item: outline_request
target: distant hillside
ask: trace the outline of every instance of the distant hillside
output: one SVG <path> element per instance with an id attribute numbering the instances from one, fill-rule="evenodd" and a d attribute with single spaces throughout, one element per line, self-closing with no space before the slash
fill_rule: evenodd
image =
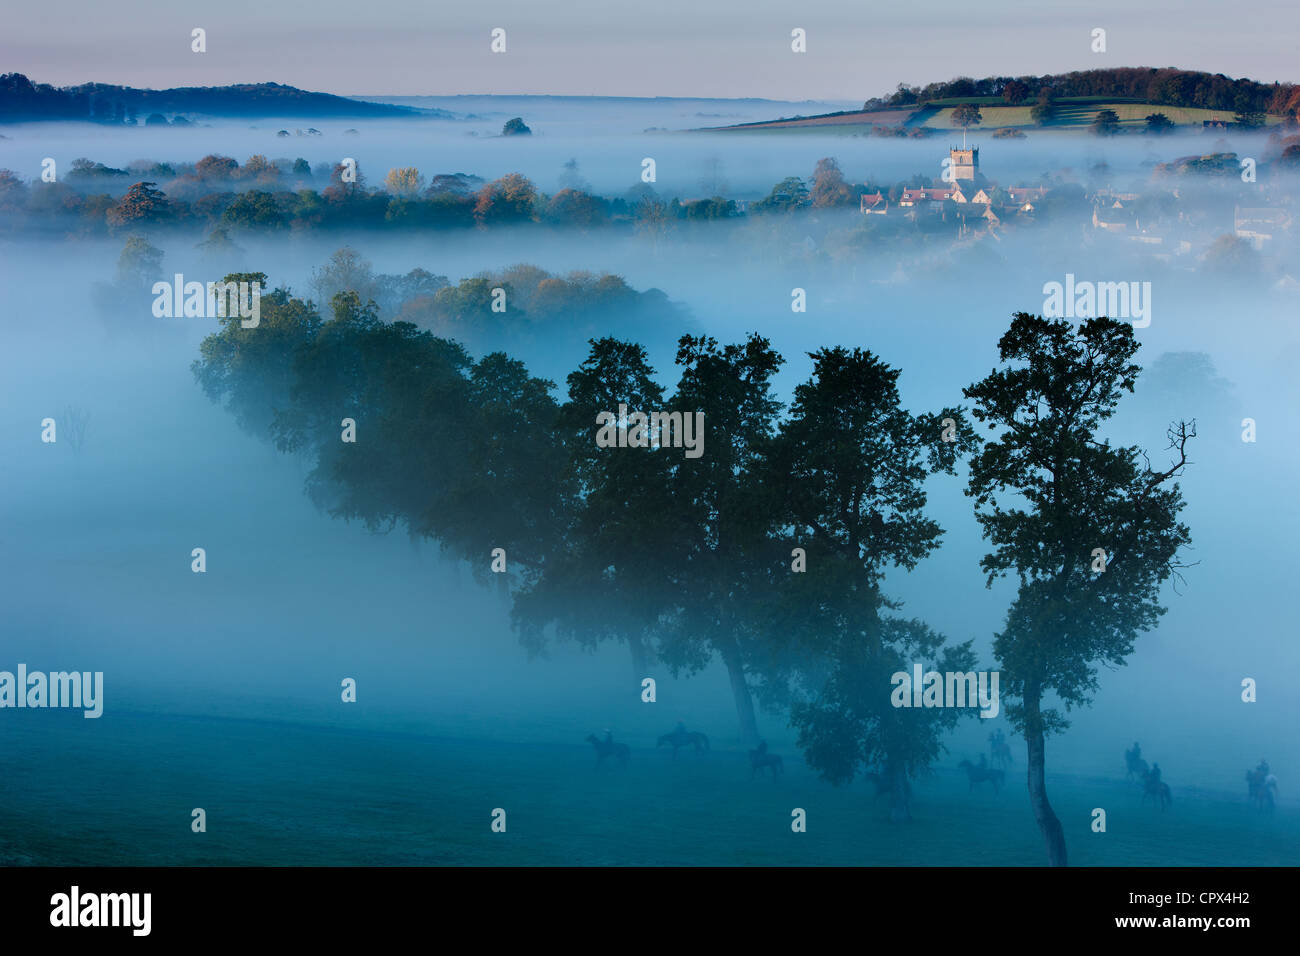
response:
<path id="1" fill-rule="evenodd" d="M 986 130 L 1040 126 L 1065 129 L 1089 126 L 1102 108 L 1116 111 L 1121 126 L 1141 126 L 1149 113 L 1163 113 L 1173 124 L 1200 128 L 1205 122 L 1230 123 L 1241 117 L 1252 117 L 1251 125 L 1294 118 L 1300 107 L 1300 84 L 1270 84 L 1193 71 L 1139 67 L 1097 70 L 1045 76 L 962 78 L 920 87 L 900 85 L 893 95 L 866 100 L 862 110 L 795 117 L 724 127 L 729 130 L 770 130 L 838 127 L 830 132 L 850 132 L 852 127 L 893 126 L 914 129 L 952 129 L 952 108 L 965 103 L 979 104 L 984 119 L 976 128 Z M 1042 102 L 1051 105 L 1046 115 L 1035 115 L 1035 107 Z"/>
<path id="2" fill-rule="evenodd" d="M 818 127 L 837 126 L 872 125 L 876 124 L 893 125 L 906 123 L 916 111 L 912 109 L 868 111 L 845 111 L 806 117 L 799 116 L 768 121 L 754 122 L 722 127 L 711 127 L 709 131 L 724 130 L 777 129 L 810 126 Z"/>
<path id="3" fill-rule="evenodd" d="M 150 90 L 96 83 L 60 88 L 45 84 L 36 84 L 20 73 L 0 75 L 0 122 L 71 120 L 122 123 L 137 118 L 142 123 L 149 114 L 190 114 L 227 117 L 366 118 L 403 117 L 450 118 L 452 114 L 442 111 L 360 101 L 330 94 L 306 91 L 276 83 L 244 84 L 220 87 L 189 87 L 164 90 Z"/>
<path id="4" fill-rule="evenodd" d="M 988 77 L 978 80 L 962 77 L 917 88 L 901 84 L 892 95 L 866 100 L 864 111 L 913 107 L 928 103 L 943 105 L 985 97 L 997 97 L 1011 105 L 1034 103 L 1039 97 L 1116 99 L 1142 102 L 1148 104 L 1250 113 L 1259 112 L 1282 116 L 1295 113 L 1300 106 L 1300 87 L 1295 84 L 1264 84 L 1248 79 L 1173 68 L 1123 67 L 1040 76 Z"/>
<path id="5" fill-rule="evenodd" d="M 990 132 L 1006 129 L 1032 130 L 1087 131 L 1101 110 L 1113 110 L 1121 130 L 1141 130 L 1146 127 L 1145 116 L 1161 112 L 1177 128 L 1201 130 L 1207 122 L 1227 127 L 1233 125 L 1237 115 L 1232 111 L 1177 107 L 1131 101 L 1077 97 L 1054 100 L 1051 117 L 1036 120 L 1029 105 L 1011 106 L 1000 100 L 985 103 L 986 97 L 966 100 L 981 107 L 981 122 L 969 128 L 971 132 Z M 714 132 L 776 131 L 835 133 L 850 135 L 881 129 L 921 134 L 962 129 L 954 120 L 954 106 L 928 102 L 912 109 L 841 112 L 808 117 L 797 117 L 711 128 L 703 131 Z M 1262 125 L 1276 124 L 1281 120 L 1265 117 Z"/>

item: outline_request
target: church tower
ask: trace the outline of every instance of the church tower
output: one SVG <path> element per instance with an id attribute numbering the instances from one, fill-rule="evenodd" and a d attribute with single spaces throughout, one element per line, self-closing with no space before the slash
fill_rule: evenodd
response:
<path id="1" fill-rule="evenodd" d="M 967 148 L 961 148 L 951 147 L 950 152 L 950 168 L 952 172 L 954 181 L 967 180 L 974 181 L 979 178 L 979 147 Z"/>

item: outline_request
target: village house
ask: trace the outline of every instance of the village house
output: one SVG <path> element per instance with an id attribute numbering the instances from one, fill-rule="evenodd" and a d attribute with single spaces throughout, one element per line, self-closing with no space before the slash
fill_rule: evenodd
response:
<path id="1" fill-rule="evenodd" d="M 1237 237 L 1248 240 L 1255 249 L 1259 250 L 1276 238 L 1279 232 L 1289 229 L 1292 219 L 1286 210 L 1278 208 L 1264 208 L 1234 207 L 1234 232 Z"/>
<path id="2" fill-rule="evenodd" d="M 954 189 L 949 187 L 929 188 L 930 187 L 910 188 L 905 187 L 902 196 L 899 201 L 900 206 L 910 207 L 930 203 L 942 204 L 952 198 Z"/>
<path id="3" fill-rule="evenodd" d="M 969 203 L 991 205 L 991 199 L 986 189 L 969 186 L 964 190 L 958 183 L 952 191 L 951 199 L 955 202 L 964 204 Z"/>
<path id="4" fill-rule="evenodd" d="M 1001 220 L 989 203 L 969 203 L 962 204 L 951 202 L 944 205 L 943 218 L 945 222 L 952 222 L 957 226 L 959 238 L 965 238 L 978 234 L 985 233 L 997 239 L 997 229 L 1001 224 Z"/>
<path id="5" fill-rule="evenodd" d="M 1026 203 L 1031 203 L 1044 197 L 1048 191 L 1043 187 L 1008 187 L 1007 193 L 1012 202 L 1017 205 L 1022 205 Z"/>
<path id="6" fill-rule="evenodd" d="M 871 214 L 882 215 L 887 214 L 888 207 L 888 203 L 883 194 L 878 191 L 870 194 L 862 194 L 860 197 L 860 210 L 862 214 Z"/>
<path id="7" fill-rule="evenodd" d="M 1128 207 L 1123 201 L 1117 199 L 1108 202 L 1103 199 L 1094 199 L 1092 218 L 1092 225 L 1097 229 L 1112 233 L 1122 233 L 1137 232 L 1140 228 L 1136 210 Z"/>
<path id="8" fill-rule="evenodd" d="M 1039 201 L 1046 196 L 1048 190 L 1044 187 L 1008 187 L 1007 194 L 1011 204 L 1020 214 L 1030 214 L 1034 212 Z"/>
<path id="9" fill-rule="evenodd" d="M 1148 255 L 1166 262 L 1191 255 L 1227 231 L 1230 211 L 1233 233 L 1258 249 L 1280 241 L 1294 226 L 1292 211 L 1276 207 L 1235 207 L 1223 191 L 1208 190 L 1198 181 L 1172 182 L 1150 193 L 1122 192 L 1108 186 L 1088 193 L 1092 228 L 1127 245 L 1149 250 Z M 1001 228 L 1012 223 L 1034 224 L 1037 210 L 1052 188 L 1042 185 L 998 188 L 978 171 L 978 150 L 951 148 L 942 185 L 899 188 L 888 202 L 881 191 L 860 195 L 859 210 L 864 215 L 885 215 L 891 202 L 900 208 L 899 216 L 927 233 L 943 233 L 955 227 L 959 240 L 998 239 Z M 1069 215 L 1072 204 L 1065 204 L 1056 214 Z M 1265 193 L 1262 202 L 1278 202 Z"/>

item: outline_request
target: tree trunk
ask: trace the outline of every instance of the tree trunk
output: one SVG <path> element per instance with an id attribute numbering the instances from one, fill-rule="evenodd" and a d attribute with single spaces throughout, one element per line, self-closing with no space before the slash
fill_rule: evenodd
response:
<path id="1" fill-rule="evenodd" d="M 742 743 L 748 748 L 758 747 L 759 738 L 752 696 L 746 680 L 743 663 L 739 650 L 733 641 L 726 641 L 720 649 L 722 658 L 727 668 L 740 724 Z"/>
<path id="2" fill-rule="evenodd" d="M 1063 829 L 1048 800 L 1045 787 L 1045 743 L 1040 714 L 1041 690 L 1027 686 L 1024 699 L 1028 768 L 1028 790 L 1032 809 L 1046 845 L 1049 865 L 1063 867 L 1068 865 Z"/>
<path id="3" fill-rule="evenodd" d="M 910 811 L 910 788 L 905 770 L 894 761 L 888 761 L 886 767 L 886 772 L 890 785 L 891 821 L 896 823 L 911 822 L 912 818 Z"/>

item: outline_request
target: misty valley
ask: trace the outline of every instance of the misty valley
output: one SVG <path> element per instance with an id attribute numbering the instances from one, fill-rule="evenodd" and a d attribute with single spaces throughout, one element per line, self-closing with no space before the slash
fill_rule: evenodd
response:
<path id="1" fill-rule="evenodd" d="M 358 99 L 375 115 L 225 115 L 168 107 L 158 91 L 106 88 L 91 119 L 11 117 L 0 140 L 0 233 L 7 317 L 2 350 L 4 666 L 0 676 L 0 863 L 11 865 L 1137 865 L 1293 865 L 1300 849 L 1298 669 L 1290 588 L 1300 295 L 1293 197 L 1300 178 L 1294 108 L 1259 84 L 1259 111 L 1169 104 L 1172 131 L 1137 110 L 1072 128 L 1088 94 L 899 92 L 870 103 L 524 97 Z M 59 704 L 35 703 L 12 673 L 61 675 Z M 958 108 L 979 98 L 986 125 Z"/>

